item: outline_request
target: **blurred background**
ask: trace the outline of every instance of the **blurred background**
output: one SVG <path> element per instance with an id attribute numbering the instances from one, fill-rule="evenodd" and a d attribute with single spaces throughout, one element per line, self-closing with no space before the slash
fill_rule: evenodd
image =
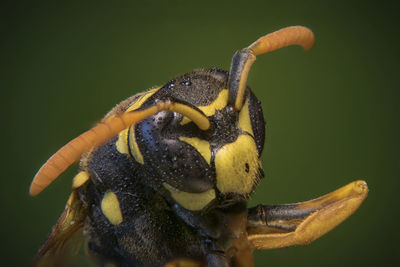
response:
<path id="1" fill-rule="evenodd" d="M 3 266 L 26 266 L 35 254 L 59 216 L 70 193 L 70 184 L 77 167 L 72 167 L 38 197 L 30 197 L 27 189 L 35 173 L 48 157 L 68 141 L 89 128 L 117 103 L 127 97 L 155 85 L 161 85 L 177 75 L 199 68 L 217 67 L 229 69 L 232 55 L 261 36 L 285 26 L 306 25 L 314 31 L 316 38 L 315 47 L 308 53 L 297 47 L 290 47 L 259 57 L 250 74 L 248 83 L 263 104 L 267 136 L 263 159 L 266 176 L 251 200 L 251 205 L 289 203 L 312 199 L 358 179 L 367 180 L 370 189 L 369 196 L 359 210 L 344 223 L 310 245 L 255 252 L 256 266 L 377 266 L 399 259 L 399 199 L 400 172 L 399 145 L 399 39 L 398 16 L 395 6 L 383 1 L 324 1 L 240 1 L 172 1 L 78 1 L 58 2 L 28 1 L 2 2 L 0 9 L 0 84 L 2 124 L 1 138 L 2 142 L 0 209 L 1 257 Z M 73 261 L 75 266 L 88 266 L 84 258 Z"/>

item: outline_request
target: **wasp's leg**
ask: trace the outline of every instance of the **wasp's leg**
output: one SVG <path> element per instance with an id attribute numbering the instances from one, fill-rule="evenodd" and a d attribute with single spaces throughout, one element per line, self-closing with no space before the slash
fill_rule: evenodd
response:
<path id="1" fill-rule="evenodd" d="M 253 266 L 252 247 L 248 240 L 247 231 L 247 209 L 246 202 L 240 202 L 228 207 L 215 209 L 203 215 L 195 214 L 183 208 L 176 204 L 173 207 L 174 212 L 187 224 L 198 231 L 201 244 L 202 251 L 209 266 L 226 266 L 249 267 Z"/>
<path id="2" fill-rule="evenodd" d="M 203 252 L 206 258 L 207 264 L 208 267 L 230 267 L 229 260 L 226 255 L 224 249 L 220 247 L 217 243 L 207 239 L 203 241 L 202 246 Z"/>
<path id="3" fill-rule="evenodd" d="M 204 260 L 202 261 L 189 258 L 179 258 L 167 263 L 164 267 L 229 267 L 230 265 L 229 263 L 230 261 L 224 252 L 220 249 L 217 246 L 213 241 L 209 240 L 203 240 L 202 245 L 202 249 L 205 256 Z"/>
<path id="4" fill-rule="evenodd" d="M 293 204 L 279 205 L 270 206 L 264 205 L 259 205 L 248 210 L 248 220 L 247 229 L 250 243 L 257 249 L 267 249 L 285 247 L 293 245 L 302 245 L 310 243 L 334 228 L 357 210 L 367 196 L 368 192 L 367 184 L 363 181 L 355 181 L 339 189 L 321 197 L 310 201 Z"/>
<path id="5" fill-rule="evenodd" d="M 173 207 L 174 212 L 188 225 L 198 230 L 201 238 L 201 248 L 207 264 L 206 266 L 213 267 L 224 267 L 224 266 L 228 267 L 230 259 L 225 253 L 226 251 L 226 247 L 224 247 L 223 229 L 221 229 L 221 220 L 220 216 L 223 214 L 217 213 L 210 213 L 206 216 L 202 216 L 196 215 L 185 209 L 176 204 Z"/>

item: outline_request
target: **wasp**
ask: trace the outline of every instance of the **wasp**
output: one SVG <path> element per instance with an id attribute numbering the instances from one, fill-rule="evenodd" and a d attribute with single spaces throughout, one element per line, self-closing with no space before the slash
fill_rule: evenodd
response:
<path id="1" fill-rule="evenodd" d="M 354 212 L 366 198 L 368 190 L 365 181 L 355 181 L 335 191 L 316 199 L 300 203 L 280 205 L 259 205 L 248 209 L 247 202 L 263 175 L 261 159 L 265 138 L 265 124 L 261 103 L 247 85 L 248 73 L 257 56 L 291 45 L 298 45 L 309 51 L 314 44 L 314 36 L 310 29 L 294 25 L 263 36 L 247 47 L 234 54 L 229 72 L 217 68 L 199 69 L 172 79 L 164 85 L 135 95 L 123 101 L 111 110 L 96 126 L 69 142 L 53 155 L 38 171 L 30 187 L 30 194 L 36 196 L 75 162 L 79 161 L 79 170 L 72 182 L 72 193 L 61 216 L 34 260 L 34 265 L 54 265 L 66 248 L 69 241 L 77 234 L 85 237 L 88 254 L 92 256 L 99 265 L 134 266 L 253 266 L 253 249 L 269 249 L 309 243 L 334 228 Z"/>

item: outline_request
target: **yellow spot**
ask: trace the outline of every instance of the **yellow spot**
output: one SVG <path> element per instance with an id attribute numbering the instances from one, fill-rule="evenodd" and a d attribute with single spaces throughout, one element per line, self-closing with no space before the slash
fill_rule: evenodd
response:
<path id="1" fill-rule="evenodd" d="M 72 189 L 76 189 L 80 187 L 85 184 L 89 179 L 89 174 L 86 172 L 85 171 L 81 171 L 73 178 L 72 185 Z"/>
<path id="2" fill-rule="evenodd" d="M 210 165 L 211 155 L 210 143 L 208 141 L 200 139 L 196 137 L 191 138 L 189 137 L 180 137 L 179 139 L 187 143 L 192 146 L 199 152 L 209 165 Z"/>
<path id="3" fill-rule="evenodd" d="M 227 106 L 229 92 L 228 89 L 222 89 L 217 98 L 213 102 L 206 106 L 200 106 L 196 107 L 198 108 L 208 117 L 214 115 L 216 110 L 220 110 Z M 187 117 L 183 117 L 182 122 L 181 120 L 180 124 L 183 125 L 188 123 L 192 121 Z"/>
<path id="4" fill-rule="evenodd" d="M 122 154 L 129 154 L 128 139 L 128 133 L 129 129 L 125 129 L 119 133 L 117 142 L 116 143 L 116 147 L 118 151 Z M 151 96 L 161 88 L 157 88 L 141 93 L 137 94 L 139 96 L 135 102 L 130 105 L 126 111 L 127 112 L 132 111 L 137 109 Z M 139 163 L 144 164 L 143 158 L 140 151 L 138 147 L 134 136 L 132 138 L 130 135 L 130 142 L 132 145 L 131 149 L 132 153 L 135 158 Z M 131 129 L 132 128 L 131 132 L 134 135 L 134 130 L 132 125 Z"/>
<path id="5" fill-rule="evenodd" d="M 144 164 L 144 160 L 138 145 L 136 141 L 135 132 L 135 127 L 133 124 L 130 129 L 129 140 L 130 149 L 132 154 L 136 161 L 142 164 L 142 165 Z"/>
<path id="6" fill-rule="evenodd" d="M 247 99 L 239 114 L 239 126 L 242 130 L 247 132 L 253 136 L 254 136 L 254 134 L 252 130 L 250 117 L 249 112 L 249 99 Z"/>
<path id="7" fill-rule="evenodd" d="M 129 154 L 128 144 L 127 143 L 128 137 L 128 133 L 129 129 L 125 129 L 119 133 L 118 139 L 116 143 L 116 147 L 118 151 L 122 154 Z"/>
<path id="8" fill-rule="evenodd" d="M 193 211 L 197 211 L 201 210 L 208 205 L 211 201 L 215 199 L 216 196 L 214 188 L 201 193 L 190 193 L 179 190 L 164 182 L 163 185 L 171 194 L 172 198 L 180 205 L 184 208 Z"/>
<path id="9" fill-rule="evenodd" d="M 253 138 L 248 135 L 240 135 L 235 142 L 227 144 L 218 150 L 215 157 L 215 161 L 217 184 L 217 188 L 223 193 L 234 192 L 232 193 L 246 194 L 251 193 L 253 187 L 257 181 L 259 172 L 260 162 L 256 145 Z"/>
<path id="10" fill-rule="evenodd" d="M 119 202 L 117 197 L 116 194 L 111 191 L 107 191 L 104 196 L 101 202 L 101 209 L 106 218 L 114 225 L 116 225 L 120 224 L 123 220 Z"/>

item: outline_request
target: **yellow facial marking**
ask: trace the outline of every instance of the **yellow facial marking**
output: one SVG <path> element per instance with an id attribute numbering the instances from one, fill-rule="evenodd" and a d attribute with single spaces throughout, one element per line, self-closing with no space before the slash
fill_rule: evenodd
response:
<path id="1" fill-rule="evenodd" d="M 247 132 L 254 136 L 253 130 L 252 130 L 250 117 L 249 112 L 249 99 L 247 99 L 244 105 L 239 113 L 239 126 L 242 130 Z"/>
<path id="2" fill-rule="evenodd" d="M 85 184 L 89 179 L 89 174 L 86 172 L 85 171 L 81 171 L 73 178 L 72 185 L 72 189 L 76 189 L 80 187 Z"/>
<path id="3" fill-rule="evenodd" d="M 135 132 L 135 125 L 131 126 L 129 133 L 129 140 L 130 150 L 135 160 L 143 165 L 144 164 L 144 160 L 140 150 L 136 141 Z"/>
<path id="4" fill-rule="evenodd" d="M 220 110 L 224 108 L 227 105 L 229 92 L 228 89 L 222 89 L 217 98 L 213 102 L 206 106 L 198 106 L 199 109 L 208 117 L 214 115 L 216 110 Z M 191 120 L 186 117 L 183 117 L 182 121 L 179 123 L 182 125 L 189 123 Z"/>
<path id="5" fill-rule="evenodd" d="M 196 137 L 191 138 L 189 137 L 180 137 L 179 139 L 187 143 L 192 146 L 199 152 L 209 165 L 210 165 L 211 155 L 210 143 L 208 141 L 200 139 Z"/>
<path id="6" fill-rule="evenodd" d="M 180 205 L 184 208 L 193 211 L 197 211 L 201 210 L 208 205 L 211 201 L 215 199 L 216 196 L 214 188 L 207 191 L 200 193 L 190 193 L 178 190 L 167 183 L 164 182 L 163 185 L 171 194 L 172 198 Z"/>
<path id="7" fill-rule="evenodd" d="M 116 145 L 117 150 L 122 154 L 129 154 L 128 139 L 128 133 L 129 129 L 125 129 L 119 133 Z M 132 111 L 137 109 L 151 96 L 157 91 L 159 90 L 159 88 L 155 88 L 143 93 L 139 94 L 139 98 L 133 103 L 131 105 L 126 111 L 127 112 Z M 131 151 L 136 161 L 142 164 L 144 164 L 143 158 L 139 149 L 136 142 L 135 137 L 129 136 L 130 140 L 130 144 L 132 144 Z M 131 134 L 135 135 L 134 134 L 134 130 L 132 125 Z"/>
<path id="8" fill-rule="evenodd" d="M 260 162 L 256 145 L 253 138 L 248 135 L 240 135 L 235 142 L 227 144 L 218 150 L 215 157 L 215 161 L 217 184 L 217 188 L 223 193 L 234 192 L 232 193 L 246 194 L 251 193 L 253 187 L 257 181 L 259 172 Z"/>
<path id="9" fill-rule="evenodd" d="M 127 145 L 128 135 L 128 129 L 126 129 L 120 132 L 116 143 L 116 147 L 118 151 L 122 154 L 129 154 L 128 143 Z"/>
<path id="10" fill-rule="evenodd" d="M 116 194 L 111 191 L 107 191 L 104 196 L 101 202 L 101 209 L 106 218 L 114 225 L 116 225 L 120 224 L 123 220 L 122 213 L 121 211 L 119 202 L 117 197 Z"/>
<path id="11" fill-rule="evenodd" d="M 129 147 L 130 144 L 130 149 L 132 154 L 136 161 L 142 164 L 144 164 L 144 160 L 142 155 L 137 144 L 135 136 L 135 130 L 134 126 L 130 126 L 130 132 L 128 128 L 124 130 L 119 133 L 119 137 L 116 143 L 116 147 L 119 152 L 123 154 L 129 154 Z M 128 146 L 128 139 L 129 138 L 129 144 Z M 129 132 L 129 136 L 128 135 Z"/>

